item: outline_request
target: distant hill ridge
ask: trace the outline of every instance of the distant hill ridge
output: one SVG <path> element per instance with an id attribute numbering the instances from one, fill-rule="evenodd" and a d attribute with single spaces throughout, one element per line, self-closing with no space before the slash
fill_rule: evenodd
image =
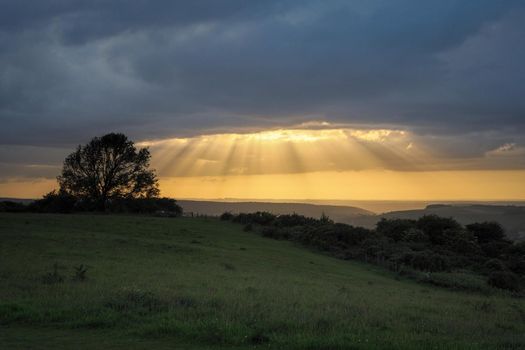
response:
<path id="1" fill-rule="evenodd" d="M 185 212 L 192 212 L 196 214 L 219 215 L 225 212 L 239 213 L 243 212 L 247 213 L 251 212 L 264 211 L 270 212 L 274 214 L 286 214 L 295 213 L 306 216 L 313 217 L 320 217 L 323 213 L 335 221 L 346 222 L 354 218 L 364 216 L 371 216 L 376 215 L 372 212 L 361 208 L 349 206 L 320 205 L 301 203 L 280 203 L 258 202 L 228 202 L 180 200 L 176 202 L 182 206 Z"/>

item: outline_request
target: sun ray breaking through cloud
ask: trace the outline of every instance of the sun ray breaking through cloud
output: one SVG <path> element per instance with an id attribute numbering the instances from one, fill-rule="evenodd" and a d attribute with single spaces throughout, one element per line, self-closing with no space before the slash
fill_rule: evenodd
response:
<path id="1" fill-rule="evenodd" d="M 141 142 L 140 146 L 149 146 L 153 156 L 153 166 L 158 169 L 166 193 L 195 197 L 226 197 L 269 198 L 273 197 L 301 199 L 330 197 L 335 198 L 403 198 L 413 199 L 430 197 L 451 199 L 468 196 L 480 199 L 514 195 L 525 196 L 522 186 L 510 192 L 508 184 L 496 186 L 499 190 L 488 190 L 484 187 L 491 178 L 495 178 L 496 172 L 491 169 L 493 160 L 502 152 L 509 152 L 510 146 L 500 147 L 496 151 L 474 159 L 455 159 L 432 152 L 423 139 L 406 130 L 380 129 L 330 128 L 328 124 L 322 124 L 322 128 L 297 128 L 272 130 L 249 133 L 212 134 L 179 139 L 171 139 Z M 524 172 L 518 171 L 502 173 L 502 177 L 506 177 L 516 186 L 515 177 Z M 445 186 L 444 179 L 453 183 Z M 472 168 L 465 168 L 466 163 Z"/>

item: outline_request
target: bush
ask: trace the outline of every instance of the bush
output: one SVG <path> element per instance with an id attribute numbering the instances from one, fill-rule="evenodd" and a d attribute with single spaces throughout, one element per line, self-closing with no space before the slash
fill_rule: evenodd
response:
<path id="1" fill-rule="evenodd" d="M 518 291 L 520 288 L 520 284 L 519 279 L 517 275 L 511 272 L 501 271 L 495 271 L 490 274 L 488 280 L 488 284 L 492 286 L 497 288 L 504 289 L 512 291 Z"/>
<path id="2" fill-rule="evenodd" d="M 507 265 L 510 270 L 516 273 L 521 275 L 525 275 L 525 256 L 511 255 L 507 260 Z"/>
<path id="3" fill-rule="evenodd" d="M 333 248 L 340 249 L 345 249 L 358 244 L 371 235 L 371 231 L 367 229 L 359 227 L 354 227 L 350 225 L 343 224 L 337 223 L 339 224 L 331 224 L 315 227 L 308 231 L 307 234 L 308 243 L 324 250 L 333 250 Z"/>
<path id="4" fill-rule="evenodd" d="M 268 212 L 256 212 L 254 213 L 247 213 L 249 214 L 241 213 L 233 218 L 233 221 L 237 223 L 246 224 L 253 223 L 251 224 L 263 225 L 263 226 L 272 224 L 277 216 Z"/>
<path id="5" fill-rule="evenodd" d="M 33 202 L 29 205 L 28 209 L 33 212 L 46 213 L 70 213 L 75 211 L 78 199 L 75 197 L 63 191 L 57 191 L 53 190 L 45 195 L 40 199 Z"/>
<path id="6" fill-rule="evenodd" d="M 431 272 L 435 272 L 446 271 L 450 270 L 451 266 L 450 259 L 445 256 L 435 253 L 431 251 L 422 251 L 405 258 L 407 259 L 406 263 L 419 270 Z"/>
<path id="7" fill-rule="evenodd" d="M 490 259 L 485 262 L 483 266 L 485 270 L 489 272 L 500 271 L 504 271 L 506 270 L 506 266 L 505 265 L 501 260 L 497 259 Z"/>
<path id="8" fill-rule="evenodd" d="M 461 235 L 463 230 L 462 226 L 455 220 L 451 218 L 443 218 L 436 215 L 426 215 L 417 220 L 417 228 L 423 231 L 429 238 L 431 243 L 436 245 L 440 245 L 445 244 L 450 241 L 452 237 Z"/>
<path id="9" fill-rule="evenodd" d="M 496 222 L 484 222 L 482 223 L 475 223 L 466 225 L 467 230 L 472 233 L 481 244 L 496 241 L 500 241 L 505 238 L 505 234 L 504 230 L 500 224 Z"/>
<path id="10" fill-rule="evenodd" d="M 416 228 L 409 228 L 405 233 L 403 239 L 408 242 L 419 243 L 427 242 L 428 241 L 428 237 L 423 231 Z"/>
<path id="11" fill-rule="evenodd" d="M 485 255 L 491 258 L 498 258 L 504 254 L 507 250 L 511 243 L 506 241 L 493 241 L 491 242 L 485 243 L 480 245 L 481 249 Z"/>
<path id="12" fill-rule="evenodd" d="M 28 211 L 28 207 L 22 203 L 10 201 L 1 201 L 0 204 L 0 212 L 9 212 L 13 213 L 24 212 Z"/>
<path id="13" fill-rule="evenodd" d="M 402 240 L 407 236 L 408 232 L 414 230 L 416 225 L 416 221 L 407 219 L 387 219 L 383 218 L 376 224 L 376 231 L 380 234 L 392 239 L 396 242 Z"/>
<path id="14" fill-rule="evenodd" d="M 268 226 L 270 227 L 266 227 L 262 228 L 261 233 L 264 237 L 273 238 L 278 238 L 278 229 L 274 227 Z"/>
<path id="15" fill-rule="evenodd" d="M 458 236 L 451 239 L 447 246 L 451 251 L 464 255 L 481 255 L 482 251 L 476 241 L 475 241 L 466 235 Z"/>
<path id="16" fill-rule="evenodd" d="M 220 220 L 227 221 L 229 221 L 233 219 L 234 215 L 230 212 L 224 212 L 224 213 L 220 215 Z"/>
<path id="17" fill-rule="evenodd" d="M 168 198 L 140 198 L 136 199 L 132 198 L 116 199 L 109 200 L 106 206 L 106 211 L 114 213 L 131 213 L 152 214 L 156 213 L 165 216 L 181 216 L 183 211 L 181 207 L 176 204 L 176 200 Z"/>
<path id="18" fill-rule="evenodd" d="M 182 215 L 183 210 L 176 202 L 176 200 L 168 198 L 113 198 L 108 200 L 104 210 L 113 213 L 129 213 L 156 214 L 160 216 L 178 216 Z M 99 204 L 91 200 L 77 198 L 63 191 L 56 191 L 54 190 L 43 196 L 43 198 L 35 201 L 27 206 L 27 211 L 41 213 L 58 213 L 89 212 L 99 210 Z"/>
<path id="19" fill-rule="evenodd" d="M 280 215 L 275 218 L 273 224 L 278 227 L 285 227 L 304 226 L 308 225 L 315 226 L 318 224 L 318 220 L 313 218 L 309 218 L 295 213 L 291 214 Z"/>

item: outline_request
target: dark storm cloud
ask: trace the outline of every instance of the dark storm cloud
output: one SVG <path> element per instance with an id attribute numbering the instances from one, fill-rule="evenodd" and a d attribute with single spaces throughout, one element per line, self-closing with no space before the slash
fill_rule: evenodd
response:
<path id="1" fill-rule="evenodd" d="M 523 92 L 525 49 L 525 4 L 521 1 L 263 1 L 116 1 L 52 1 L 0 0 L 0 144 L 70 147 L 98 134 L 114 130 L 123 131 L 137 139 L 146 139 L 291 125 L 313 120 L 371 127 L 376 126 L 409 129 L 430 140 L 436 149 L 458 157 L 484 154 L 506 143 L 525 144 L 525 102 Z"/>

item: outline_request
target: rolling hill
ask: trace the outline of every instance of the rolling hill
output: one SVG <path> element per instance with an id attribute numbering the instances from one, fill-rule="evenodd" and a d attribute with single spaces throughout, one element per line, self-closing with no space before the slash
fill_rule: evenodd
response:
<path id="1" fill-rule="evenodd" d="M 293 349 L 521 349 L 525 347 L 525 302 L 498 291 L 483 294 L 457 292 L 415 283 L 385 270 L 358 262 L 339 260 L 297 246 L 290 242 L 267 239 L 250 232 L 243 232 L 242 226 L 209 218 L 161 218 L 136 216 L 23 214 L 0 214 L 0 348 L 7 349 L 131 349 L 245 349 L 252 348 Z"/>

